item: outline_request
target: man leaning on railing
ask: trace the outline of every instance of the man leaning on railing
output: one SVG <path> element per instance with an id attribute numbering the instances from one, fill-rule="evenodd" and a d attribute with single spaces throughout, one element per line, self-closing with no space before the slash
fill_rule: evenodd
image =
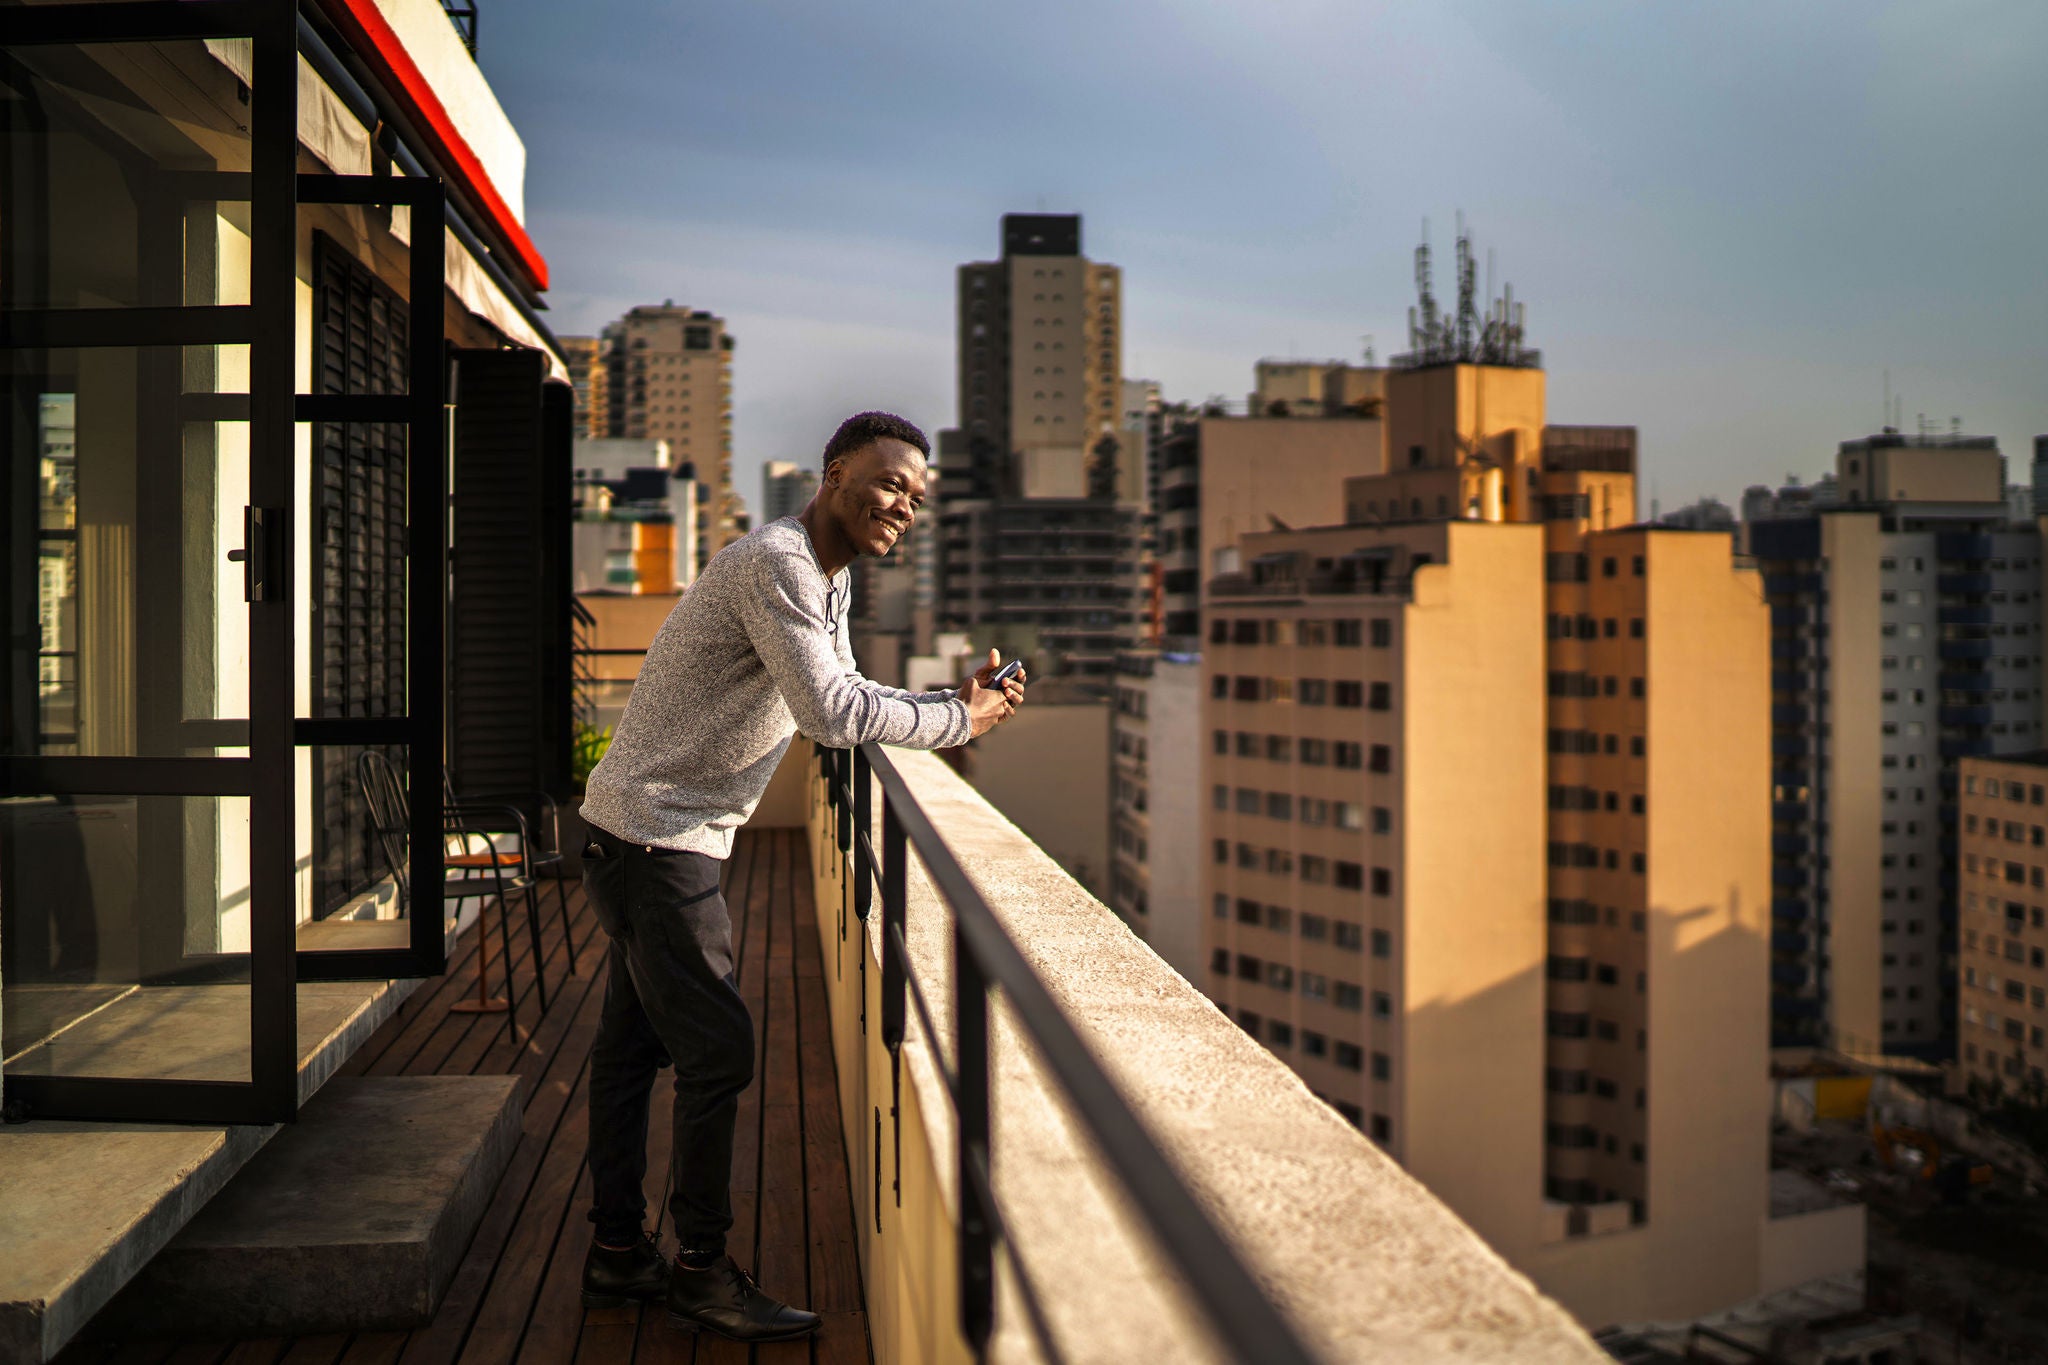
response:
<path id="1" fill-rule="evenodd" d="M 1005 720 L 1023 700 L 1023 675 L 993 684 L 997 656 L 956 690 L 913 693 L 867 681 L 855 668 L 849 637 L 850 562 L 885 555 L 910 531 L 926 494 L 927 437 L 903 418 L 871 411 L 846 420 L 825 447 L 820 491 L 798 515 L 773 521 L 724 548 L 677 603 L 653 640 L 612 742 L 587 780 L 584 876 L 589 898 L 611 941 L 608 979 L 589 1083 L 593 1241 L 583 1272 L 583 1302 L 593 1307 L 666 1297 L 673 1322 L 743 1341 L 781 1340 L 813 1333 L 821 1318 L 771 1298 L 724 1252 L 737 1101 L 755 1072 L 752 1020 L 735 983 L 729 916 L 719 890 L 723 862 L 797 732 L 831 747 L 873 742 L 928 749 L 959 745 Z M 658 1067 L 675 1067 L 670 1213 L 679 1243 L 672 1267 L 644 1228 L 643 1183 L 650 1095 Z"/>

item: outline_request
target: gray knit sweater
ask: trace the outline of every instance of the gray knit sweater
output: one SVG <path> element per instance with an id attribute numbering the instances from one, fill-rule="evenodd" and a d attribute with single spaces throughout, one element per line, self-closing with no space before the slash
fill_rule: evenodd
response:
<path id="1" fill-rule="evenodd" d="M 849 572 L 843 568 L 828 581 L 802 522 L 788 516 L 767 524 L 724 548 L 680 599 L 657 632 L 606 754 L 590 774 L 582 811 L 587 822 L 630 842 L 728 857 L 735 829 L 750 817 L 796 732 L 836 748 L 869 741 L 926 749 L 959 745 L 971 736 L 968 709 L 951 691 L 916 694 L 868 681 L 856 671 L 848 637 Z"/>

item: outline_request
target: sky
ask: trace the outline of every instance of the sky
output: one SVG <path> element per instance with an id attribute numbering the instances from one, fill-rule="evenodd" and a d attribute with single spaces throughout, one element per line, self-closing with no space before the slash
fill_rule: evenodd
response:
<path id="1" fill-rule="evenodd" d="M 550 322 L 557 334 L 590 333 L 634 304 L 672 300 L 725 316 L 735 334 L 734 481 L 755 506 L 765 460 L 813 461 L 839 419 L 860 408 L 892 408 L 933 430 L 954 423 L 954 266 L 996 257 L 1003 212 L 1080 212 L 1085 254 L 1124 270 L 1124 374 L 1160 380 L 1169 399 L 1243 398 L 1260 357 L 1360 358 L 1368 336 L 1381 360 L 1406 348 L 1416 246 L 1428 222 L 1440 300 L 1453 297 L 1452 224 L 1463 213 L 1479 257 L 1526 304 L 1529 342 L 1543 350 L 1551 421 L 1639 427 L 1644 512 L 1830 470 L 1837 443 L 1878 429 L 1887 370 L 1909 431 L 1926 420 L 1998 439 L 2019 482 L 2048 418 L 2048 6 L 2037 0 L 1723 0 L 1711 5 L 1497 0 L 1187 3 L 1146 0 L 680 4 L 670 0 L 493 0 L 483 7 L 479 62 L 527 144 L 527 226 L 551 265 Z"/>

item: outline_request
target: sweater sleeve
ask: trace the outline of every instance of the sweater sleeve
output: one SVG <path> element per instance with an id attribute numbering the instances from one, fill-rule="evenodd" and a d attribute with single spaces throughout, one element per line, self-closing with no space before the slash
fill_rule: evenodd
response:
<path id="1" fill-rule="evenodd" d="M 851 646 L 850 617 L 850 598 L 847 605 L 842 607 L 839 616 L 837 635 L 837 656 L 847 677 L 858 684 L 872 688 L 883 697 L 920 703 L 936 703 L 954 699 L 958 694 L 953 688 L 921 692 L 913 692 L 868 680 L 859 671 Z"/>
<path id="2" fill-rule="evenodd" d="M 807 582 L 816 578 L 816 567 L 793 554 L 773 553 L 759 555 L 749 589 L 738 594 L 738 613 L 748 637 L 803 735 L 833 748 L 873 741 L 907 748 L 930 749 L 955 746 L 968 740 L 972 730 L 966 704 L 949 693 L 924 696 L 882 687 L 853 672 L 827 630 L 820 611 L 808 602 Z M 837 632 L 843 641 L 846 626 L 841 621 Z"/>

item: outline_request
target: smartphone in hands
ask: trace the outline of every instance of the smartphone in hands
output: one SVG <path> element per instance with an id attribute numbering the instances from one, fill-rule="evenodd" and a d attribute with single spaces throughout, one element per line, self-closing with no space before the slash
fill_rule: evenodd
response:
<path id="1" fill-rule="evenodd" d="M 1000 689 L 1002 685 L 1022 671 L 1023 667 L 1022 661 L 1018 659 L 1013 659 L 1002 665 L 991 677 L 989 687 Z"/>

